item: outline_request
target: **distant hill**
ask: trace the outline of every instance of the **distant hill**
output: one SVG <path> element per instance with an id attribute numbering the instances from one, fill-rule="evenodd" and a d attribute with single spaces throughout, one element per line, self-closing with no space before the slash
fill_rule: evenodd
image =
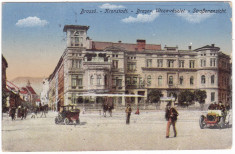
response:
<path id="1" fill-rule="evenodd" d="M 40 94 L 42 90 L 42 83 L 44 78 L 42 77 L 18 77 L 10 81 L 11 82 L 20 88 L 23 87 L 25 87 L 27 84 L 29 80 L 31 84 L 31 85 L 37 94 L 40 95 Z"/>

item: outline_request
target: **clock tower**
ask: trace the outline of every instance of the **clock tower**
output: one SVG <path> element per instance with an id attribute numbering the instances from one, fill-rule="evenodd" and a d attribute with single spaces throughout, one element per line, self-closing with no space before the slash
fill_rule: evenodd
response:
<path id="1" fill-rule="evenodd" d="M 87 36 L 87 31 L 89 28 L 89 26 L 75 25 L 65 25 L 63 31 L 66 32 L 67 40 L 67 47 L 77 47 L 86 48 L 90 45 L 88 45 Z"/>

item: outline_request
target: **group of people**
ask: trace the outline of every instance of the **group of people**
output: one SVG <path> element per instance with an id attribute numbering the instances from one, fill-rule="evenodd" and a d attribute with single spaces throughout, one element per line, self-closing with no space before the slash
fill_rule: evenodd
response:
<path id="1" fill-rule="evenodd" d="M 21 120 L 26 119 L 28 111 L 28 108 L 25 106 L 20 107 L 22 106 L 18 106 L 17 108 L 15 107 L 11 107 L 10 109 L 9 116 L 11 117 L 12 121 L 16 119 L 16 115 L 17 113 L 17 117 L 21 118 Z"/>
<path id="2" fill-rule="evenodd" d="M 177 118 L 179 114 L 176 109 L 172 106 L 172 102 L 169 102 L 166 109 L 165 116 L 165 117 L 167 121 L 166 136 L 166 138 L 169 138 L 170 131 L 170 127 L 171 125 L 173 126 L 174 136 L 175 138 L 177 135 L 176 124 Z M 130 124 L 130 119 L 131 113 L 132 111 L 130 103 L 129 105 L 128 103 L 125 111 L 126 113 L 126 124 Z M 139 114 L 139 108 L 137 108 L 136 114 Z"/>
<path id="3" fill-rule="evenodd" d="M 225 107 L 222 103 L 223 102 L 219 102 L 219 103 L 218 105 L 215 101 L 214 103 L 210 104 L 208 108 L 208 110 L 222 110 L 223 111 L 231 109 L 229 108 L 231 107 L 227 104 Z"/>

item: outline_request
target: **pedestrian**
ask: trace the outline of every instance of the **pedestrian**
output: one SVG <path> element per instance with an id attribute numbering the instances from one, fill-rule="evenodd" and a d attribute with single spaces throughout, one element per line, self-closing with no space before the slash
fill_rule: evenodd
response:
<path id="1" fill-rule="evenodd" d="M 28 110 L 27 107 L 24 107 L 24 119 L 26 119 Z"/>
<path id="2" fill-rule="evenodd" d="M 139 109 L 139 107 L 137 107 L 137 111 L 134 113 L 139 115 L 140 114 Z"/>
<path id="3" fill-rule="evenodd" d="M 12 121 L 16 119 L 15 118 L 16 108 L 14 107 L 12 107 L 10 111 L 10 115 L 12 119 Z"/>
<path id="4" fill-rule="evenodd" d="M 130 122 L 130 118 L 132 110 L 130 104 L 127 104 L 127 107 L 125 111 L 126 113 L 126 124 L 129 124 Z"/>
<path id="5" fill-rule="evenodd" d="M 179 115 L 177 111 L 174 107 L 171 107 L 171 102 L 170 102 L 166 109 L 166 112 L 165 117 L 167 121 L 166 137 L 167 138 L 169 138 L 170 127 L 171 125 L 173 126 L 174 136 L 175 137 L 177 136 L 177 132 L 176 127 L 177 116 Z"/>

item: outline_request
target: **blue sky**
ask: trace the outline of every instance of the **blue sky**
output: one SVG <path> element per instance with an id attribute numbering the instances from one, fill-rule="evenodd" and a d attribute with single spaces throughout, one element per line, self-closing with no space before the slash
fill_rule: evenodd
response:
<path id="1" fill-rule="evenodd" d="M 137 39 L 146 39 L 146 43 L 165 45 L 170 46 L 174 46 L 178 45 L 180 49 L 186 49 L 191 42 L 193 49 L 201 47 L 213 43 L 226 53 L 231 55 L 232 49 L 232 24 L 230 19 L 232 15 L 230 4 L 222 2 L 137 2 L 107 3 L 102 3 L 4 3 L 2 6 L 2 51 L 9 64 L 8 72 L 8 78 L 11 79 L 18 76 L 43 76 L 47 77 L 53 70 L 65 48 L 65 34 L 62 27 L 67 24 L 87 25 L 91 27 L 88 32 L 88 36 L 93 40 L 98 41 L 108 41 L 117 42 L 120 40 L 127 43 L 135 43 Z M 190 12 L 178 13 L 161 13 L 155 12 L 156 8 L 165 9 L 185 9 L 191 11 L 195 8 L 198 9 L 226 9 L 226 13 L 194 13 Z M 123 14 L 119 13 L 104 13 L 106 8 L 113 9 L 127 9 L 128 13 Z M 80 14 L 82 9 L 89 10 L 95 10 L 100 13 L 88 14 Z M 137 9 L 146 10 L 152 10 L 152 12 L 145 14 L 136 14 Z"/>

